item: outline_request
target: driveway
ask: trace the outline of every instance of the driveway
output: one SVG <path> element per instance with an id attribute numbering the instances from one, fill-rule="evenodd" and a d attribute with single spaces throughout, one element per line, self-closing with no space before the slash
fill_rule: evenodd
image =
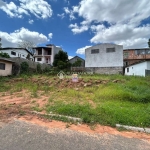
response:
<path id="1" fill-rule="evenodd" d="M 20 120 L 16 120 L 12 122 L 7 124 L 0 124 L 0 150 L 150 150 L 150 143 L 141 139 L 132 138 L 128 138 L 118 135 L 114 135 L 106 133 L 100 134 L 91 134 L 83 132 L 74 131 L 69 129 L 65 129 L 51 128 L 43 127 Z"/>

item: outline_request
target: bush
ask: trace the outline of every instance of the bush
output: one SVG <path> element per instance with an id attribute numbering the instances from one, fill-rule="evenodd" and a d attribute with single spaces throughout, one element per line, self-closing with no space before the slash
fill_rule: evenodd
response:
<path id="1" fill-rule="evenodd" d="M 37 73 L 42 73 L 41 65 L 39 64 L 37 64 Z"/>
<path id="2" fill-rule="evenodd" d="M 21 68 L 20 72 L 22 73 L 26 73 L 24 74 L 29 73 L 29 66 L 27 62 L 22 62 L 21 64 Z"/>

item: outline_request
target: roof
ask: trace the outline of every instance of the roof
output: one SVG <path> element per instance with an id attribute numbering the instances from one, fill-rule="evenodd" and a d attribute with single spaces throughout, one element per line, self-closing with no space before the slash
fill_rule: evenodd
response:
<path id="1" fill-rule="evenodd" d="M 85 49 L 87 49 L 92 48 L 97 46 L 106 45 L 114 45 L 118 46 L 122 46 L 124 45 L 119 45 L 112 43 L 102 43 L 98 44 L 91 46 Z"/>
<path id="2" fill-rule="evenodd" d="M 33 55 L 30 51 L 25 48 L 20 48 L 10 47 L 6 47 L 4 48 L 0 48 L 0 50 L 6 50 L 13 49 L 22 50 L 20 49 L 27 51 L 30 55 L 34 56 Z"/>
<path id="3" fill-rule="evenodd" d="M 0 60 L 10 62 L 14 63 L 14 61 L 13 61 L 8 58 L 0 57 Z"/>
<path id="4" fill-rule="evenodd" d="M 135 50 L 150 50 L 150 48 L 135 48 L 133 49 L 125 49 L 122 51 L 126 51 Z"/>
<path id="5" fill-rule="evenodd" d="M 84 59 L 78 56 L 74 56 L 74 57 L 69 60 L 69 61 L 77 57 L 80 59 L 83 59 L 81 60 L 86 61 Z"/>
<path id="6" fill-rule="evenodd" d="M 50 49 L 50 47 L 35 47 L 32 49 L 38 49 L 42 48 L 46 49 Z"/>

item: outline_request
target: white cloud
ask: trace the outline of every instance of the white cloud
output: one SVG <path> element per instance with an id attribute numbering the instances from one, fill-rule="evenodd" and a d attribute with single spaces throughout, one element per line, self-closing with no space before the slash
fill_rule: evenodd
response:
<path id="1" fill-rule="evenodd" d="M 34 20 L 30 20 L 29 18 L 29 24 L 33 24 Z"/>
<path id="2" fill-rule="evenodd" d="M 65 14 L 63 13 L 62 14 L 58 14 L 56 15 L 62 19 L 65 17 Z"/>
<path id="3" fill-rule="evenodd" d="M 53 33 L 49 33 L 48 35 L 49 39 L 52 39 L 53 35 Z"/>
<path id="4" fill-rule="evenodd" d="M 19 0 L 20 4 L 18 7 L 14 2 L 7 3 L 2 0 L 0 0 L 0 9 L 7 13 L 10 17 L 15 17 L 22 18 L 22 15 L 25 14 L 27 15 L 32 14 L 36 16 L 37 18 L 41 18 L 45 19 L 51 17 L 52 15 L 52 10 L 50 5 L 44 0 Z"/>
<path id="5" fill-rule="evenodd" d="M 69 28 L 71 28 L 71 29 L 74 34 L 78 34 L 88 30 L 88 26 L 87 25 L 83 25 L 79 27 L 76 22 L 75 24 L 71 24 L 70 23 Z"/>
<path id="6" fill-rule="evenodd" d="M 64 9 L 65 13 L 69 15 L 70 19 L 71 20 L 77 19 L 76 18 L 74 15 L 74 11 L 71 10 L 70 11 L 68 7 L 64 7 Z"/>
<path id="7" fill-rule="evenodd" d="M 23 27 L 21 29 L 17 30 L 13 31 L 15 32 L 9 33 L 0 31 L 0 36 L 2 40 L 2 47 L 17 47 L 19 42 L 21 42 L 23 40 L 27 40 L 32 42 L 36 44 L 36 45 L 42 43 L 50 41 L 50 39 L 48 37 L 41 33 L 39 33 L 35 31 L 31 31 Z"/>
<path id="8" fill-rule="evenodd" d="M 150 23 L 148 21 L 147 25 L 141 25 L 141 22 L 149 17 L 150 17 L 150 11 L 149 7 L 150 5 L 150 1 L 148 0 L 136 1 L 138 0 L 115 0 L 115 2 L 110 0 L 81 0 L 81 1 L 78 6 L 74 6 L 73 5 L 72 10 L 67 10 L 74 13 L 78 13 L 79 17 L 83 17 L 81 18 L 85 20 L 80 23 L 81 24 L 80 28 L 77 24 L 72 25 L 72 24 L 69 26 L 74 34 L 79 33 L 86 31 L 90 28 L 94 35 L 90 41 L 93 43 L 106 43 L 111 42 L 118 44 L 123 44 L 125 48 L 134 47 L 147 47 L 147 43 L 149 36 L 150 27 Z"/>
<path id="9" fill-rule="evenodd" d="M 78 49 L 77 49 L 76 53 L 79 54 L 85 54 L 85 49 L 89 48 L 90 47 L 92 46 L 86 46 Z"/>
<path id="10" fill-rule="evenodd" d="M 69 60 L 73 58 L 73 56 L 68 56 L 68 58 Z"/>

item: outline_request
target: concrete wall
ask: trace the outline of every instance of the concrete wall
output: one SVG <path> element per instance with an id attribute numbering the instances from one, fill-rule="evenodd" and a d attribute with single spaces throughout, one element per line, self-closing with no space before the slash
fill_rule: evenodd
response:
<path id="1" fill-rule="evenodd" d="M 94 73 L 101 74 L 123 74 L 123 67 L 86 67 L 86 70 L 89 70 Z"/>
<path id="2" fill-rule="evenodd" d="M 20 58 L 8 58 L 13 61 L 17 64 L 19 65 L 23 62 L 27 62 L 28 63 L 30 68 L 35 69 L 37 68 L 37 64 L 40 64 L 38 62 L 34 62 L 26 59 Z M 52 67 L 50 65 L 46 64 L 41 64 L 41 69 L 43 69 L 47 67 Z"/>
<path id="3" fill-rule="evenodd" d="M 12 63 L 10 62 L 8 62 L 0 60 L 0 63 L 4 63 L 5 65 L 5 70 L 1 70 L 0 68 L 0 76 L 7 76 L 12 74 Z"/>
<path id="4" fill-rule="evenodd" d="M 26 50 L 22 49 L 10 49 L 6 50 L 0 50 L 4 53 L 8 53 L 11 58 L 16 57 L 14 58 L 18 57 L 26 59 L 26 58 L 28 54 L 28 52 Z M 11 52 L 15 52 L 16 54 L 17 55 L 12 55 Z M 30 54 L 30 59 L 34 60 L 33 59 L 33 56 L 31 55 Z"/>
<path id="5" fill-rule="evenodd" d="M 145 78 L 145 70 L 150 70 L 150 62 L 143 62 L 133 65 L 130 66 L 125 68 L 125 75 L 131 75 L 144 76 Z M 129 67 L 129 72 L 127 71 L 128 69 Z"/>
<path id="6" fill-rule="evenodd" d="M 85 52 L 85 67 L 123 67 L 123 47 L 122 45 L 108 44 L 100 44 L 95 46 L 94 46 L 86 49 Z M 93 49 L 99 49 L 99 53 L 93 54 L 91 54 L 91 50 Z M 106 50 L 108 48 L 115 48 L 115 52 L 111 52 L 107 53 Z"/>

